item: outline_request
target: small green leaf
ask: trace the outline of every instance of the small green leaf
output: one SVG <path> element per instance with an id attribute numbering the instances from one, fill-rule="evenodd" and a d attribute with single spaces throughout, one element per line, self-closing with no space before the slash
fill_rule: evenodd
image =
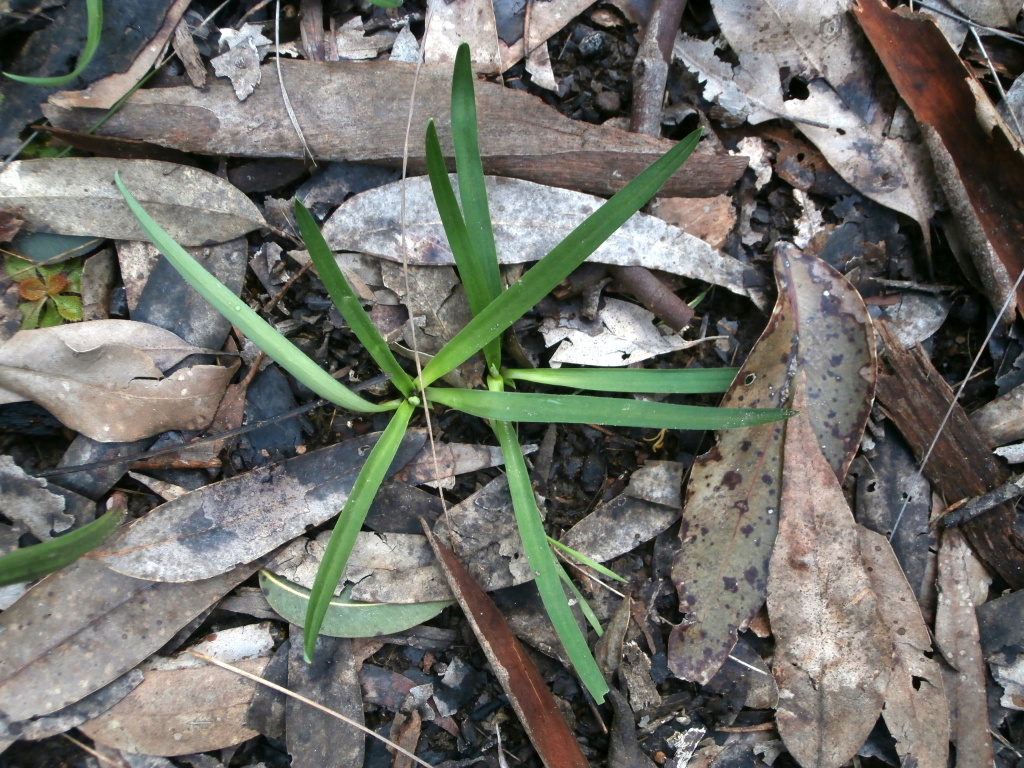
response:
<path id="1" fill-rule="evenodd" d="M 598 618 L 588 602 L 562 567 L 560 565 L 558 569 L 558 574 L 562 581 L 569 589 L 572 593 L 587 621 L 598 636 L 599 638 L 605 633 Z"/>
<path id="2" fill-rule="evenodd" d="M 296 219 L 300 233 L 319 275 L 333 302 L 356 336 L 383 371 L 391 374 L 393 383 L 404 395 L 409 396 L 413 391 L 413 381 L 401 367 L 383 338 L 364 309 L 335 260 L 312 215 L 297 198 L 294 203 Z"/>
<path id="3" fill-rule="evenodd" d="M 437 601 L 409 604 L 359 603 L 349 601 L 351 587 L 347 587 L 340 596 L 330 599 L 320 630 L 320 634 L 346 638 L 371 637 L 400 632 L 423 623 L 437 615 L 453 601 Z M 270 605 L 282 618 L 300 627 L 304 626 L 310 591 L 267 571 L 260 571 L 260 586 Z"/>
<path id="4" fill-rule="evenodd" d="M 521 317 L 573 271 L 651 198 L 682 164 L 697 146 L 701 134 L 699 130 L 692 133 L 652 164 L 589 216 L 547 255 L 491 303 L 442 348 L 424 368 L 422 378 L 424 385 L 429 385 L 462 363 Z"/>
<path id="5" fill-rule="evenodd" d="M 723 392 L 727 390 L 739 368 L 693 369 L 671 369 L 540 368 L 536 369 L 505 369 L 502 374 L 508 379 L 542 384 L 600 391 L 628 393 L 663 393 L 686 394 Z"/>
<path id="6" fill-rule="evenodd" d="M 312 588 L 304 625 L 304 648 L 306 660 L 311 659 L 316 640 L 334 592 L 342 576 L 349 557 L 372 501 L 392 462 L 408 426 L 414 407 L 409 401 L 403 401 L 396 411 L 381 437 L 372 449 L 355 481 L 327 545 Z"/>
<path id="7" fill-rule="evenodd" d="M 554 538 L 548 537 L 549 543 L 567 554 L 581 563 L 591 568 L 605 576 L 623 583 L 628 583 L 627 580 L 591 558 L 579 552 L 568 547 Z"/>
<path id="8" fill-rule="evenodd" d="M 788 418 L 794 412 L 780 409 L 715 408 L 592 396 L 537 394 L 432 388 L 426 390 L 430 400 L 482 418 L 512 421 L 574 423 L 674 429 L 707 430 L 738 428 L 773 422 Z"/>
<path id="9" fill-rule="evenodd" d="M 344 408 L 358 412 L 383 412 L 394 409 L 390 406 L 374 404 L 358 396 L 338 382 L 223 285 L 166 233 L 149 215 L 126 188 L 119 175 L 115 172 L 115 183 L 148 237 L 191 286 L 270 357 L 318 395 Z"/>
<path id="10" fill-rule="evenodd" d="M 81 297 L 74 295 L 57 295 L 52 298 L 60 317 L 67 321 L 76 322 L 82 320 L 83 307 Z"/>
<path id="11" fill-rule="evenodd" d="M 103 9 L 102 0 L 86 0 L 87 18 L 87 37 L 85 45 L 78 59 L 77 65 L 72 72 L 62 76 L 46 77 L 33 77 L 2 73 L 7 77 L 18 82 L 37 86 L 50 87 L 66 85 L 74 80 L 81 74 L 91 61 L 100 43 L 103 23 Z"/>
<path id="12" fill-rule="evenodd" d="M 19 549 L 0 557 L 0 586 L 34 580 L 70 564 L 100 544 L 116 530 L 126 509 L 125 498 L 117 494 L 113 498 L 118 500 L 103 516 L 69 533 L 39 544 Z"/>

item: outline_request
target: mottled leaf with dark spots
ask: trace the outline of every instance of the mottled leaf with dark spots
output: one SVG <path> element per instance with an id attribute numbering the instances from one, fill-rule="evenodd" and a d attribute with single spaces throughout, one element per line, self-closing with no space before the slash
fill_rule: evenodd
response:
<path id="1" fill-rule="evenodd" d="M 694 464 L 682 517 L 680 550 L 676 554 L 672 573 L 686 620 L 671 633 L 668 661 L 674 675 L 706 684 L 728 657 L 738 635 L 764 602 L 769 558 L 777 531 L 782 460 L 781 446 L 784 422 L 719 433 L 717 445 Z M 873 335 L 862 300 L 846 279 L 825 263 L 784 244 L 775 255 L 775 272 L 780 294 L 770 322 L 721 403 L 733 407 L 783 407 L 788 401 L 793 377 L 802 370 L 807 378 L 807 411 L 819 444 L 837 478 L 844 475 L 859 443 L 872 401 L 875 368 Z"/>

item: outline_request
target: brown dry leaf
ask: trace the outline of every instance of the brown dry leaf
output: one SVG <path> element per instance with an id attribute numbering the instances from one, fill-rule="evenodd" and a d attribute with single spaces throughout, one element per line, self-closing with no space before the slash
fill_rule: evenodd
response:
<path id="1" fill-rule="evenodd" d="M 231 671 L 210 665 L 190 666 L 179 669 L 154 669 L 146 672 L 144 681 L 116 705 L 97 718 L 78 727 L 83 733 L 98 743 L 133 753 L 161 756 L 175 756 L 226 748 L 259 735 L 245 726 L 245 718 L 258 684 Z M 261 675 L 269 662 L 267 657 L 232 662 L 236 666 L 250 674 Z"/>
<path id="2" fill-rule="evenodd" d="M 161 373 L 189 355 L 204 352 L 169 332 L 147 324 L 111 319 L 19 332 L 0 347 L 0 402 L 31 400 L 46 408 L 65 425 L 99 442 L 130 442 L 173 429 L 195 430 L 205 428 L 211 421 L 233 371 L 222 366 L 198 365 L 179 370 L 165 379 Z"/>
<path id="3" fill-rule="evenodd" d="M 946 768 L 950 736 L 949 721 L 941 669 L 938 663 L 927 656 L 933 651 L 930 635 L 914 593 L 887 539 L 878 533 L 858 526 L 861 553 L 872 588 L 877 597 L 878 613 L 889 634 L 893 647 L 893 663 L 882 713 L 903 764 L 913 764 L 921 768 Z"/>
<path id="4" fill-rule="evenodd" d="M 501 613 L 455 556 L 428 527 L 423 527 L 452 591 L 463 610 L 494 672 L 539 756 L 548 768 L 588 768 L 589 765 L 545 681 L 509 628 Z"/>
<path id="5" fill-rule="evenodd" d="M 736 209 L 732 198 L 727 195 L 721 195 L 711 198 L 662 198 L 657 201 L 655 214 L 668 223 L 681 229 L 706 242 L 714 248 L 721 249 L 725 245 L 727 237 L 736 224 L 737 218 Z"/>
<path id="6" fill-rule="evenodd" d="M 900 94 L 915 115 L 953 213 L 966 240 L 992 305 L 1000 308 L 1024 266 L 1020 245 L 1024 235 L 1024 160 L 1019 143 L 1002 120 L 988 96 L 932 21 L 924 16 L 894 12 L 878 0 L 859 0 L 854 13 Z M 1017 311 L 1024 311 L 1024 285 L 1017 292 Z M 1015 317 L 1011 307 L 1003 319 L 1009 323 Z"/>
<path id="7" fill-rule="evenodd" d="M 184 246 L 208 245 L 233 239 L 266 225 L 256 205 L 227 181 L 200 169 L 154 160 L 131 160 L 100 158 L 62 158 L 15 161 L 0 173 L 0 208 L 17 207 L 22 210 L 26 228 L 34 231 L 71 235 L 83 235 L 118 239 L 147 240 L 146 236 L 114 184 L 114 173 L 119 172 L 126 187 L 175 241 Z"/>
<path id="8" fill-rule="evenodd" d="M 476 83 L 481 149 L 485 171 L 603 195 L 616 191 L 671 147 L 673 142 L 571 120 L 531 95 L 486 82 Z M 397 62 L 313 62 L 281 60 L 283 80 L 314 157 L 325 160 L 369 161 L 396 166 L 401 165 L 415 67 Z M 259 88 L 244 102 L 238 102 L 229 83 L 220 80 L 199 91 L 190 86 L 139 90 L 97 132 L 102 135 L 114 135 L 206 154 L 258 157 L 302 157 L 306 151 L 285 116 L 285 108 L 278 88 Z M 746 168 L 746 158 L 698 152 L 666 184 L 662 194 L 678 196 L 712 196 L 727 192 Z M 443 66 L 421 68 L 412 123 L 421 127 L 431 117 L 435 118 L 446 154 L 451 155 L 448 122 L 452 68 Z M 61 109 L 44 104 L 43 113 L 59 128 L 87 131 L 99 116 L 93 109 Z M 414 140 L 409 147 L 411 168 L 424 169 L 422 141 Z M 268 81 L 277 82 L 273 64 L 266 64 Z M 510 143 L 508 125 L 519 126 Z"/>
<path id="9" fill-rule="evenodd" d="M 441 2 L 430 2 L 431 7 L 423 37 L 423 61 L 427 64 L 439 64 L 451 66 L 455 59 L 459 45 L 464 42 L 469 44 L 474 72 L 484 75 L 495 75 L 504 70 L 495 18 L 494 6 L 491 0 L 448 0 Z"/>
<path id="10" fill-rule="evenodd" d="M 876 597 L 861 557 L 859 532 L 834 471 L 817 447 L 818 439 L 804 411 L 788 421 L 785 439 L 782 484 L 782 514 L 769 572 L 767 605 L 776 643 L 773 671 L 780 690 L 776 721 L 786 747 L 803 768 L 838 768 L 854 756 L 867 739 L 881 712 L 893 657 L 892 639 L 878 612 Z M 798 383 L 793 406 L 802 411 L 805 401 L 802 383 Z"/>
<path id="11" fill-rule="evenodd" d="M 952 724 L 953 742 L 956 746 L 958 768 L 992 768 L 994 761 L 989 728 L 985 664 L 981 647 L 976 608 L 986 600 L 991 579 L 968 545 L 958 527 L 943 531 L 938 558 L 938 581 L 939 595 L 936 611 L 935 642 L 953 669 L 945 678 L 945 688 Z"/>
<path id="12" fill-rule="evenodd" d="M 175 582 L 185 582 L 206 579 L 229 570 L 237 564 L 248 562 L 302 534 L 307 527 L 321 524 L 339 512 L 371 447 L 379 440 L 380 433 L 360 437 L 208 485 L 155 508 L 91 554 L 115 571 L 138 578 Z M 425 432 L 413 429 L 405 436 L 391 468 L 395 471 L 419 451 L 425 440 Z"/>
<path id="13" fill-rule="evenodd" d="M 798 2 L 743 0 L 714 0 L 714 15 L 739 64 L 735 69 L 715 53 L 722 43 L 680 36 L 675 45 L 673 54 L 704 83 L 704 97 L 716 104 L 738 124 L 746 120 L 752 124 L 781 117 L 791 119 L 821 151 L 835 170 L 862 194 L 919 222 L 926 234 L 934 207 L 927 155 L 918 144 L 887 133 L 892 112 L 882 105 L 867 48 L 853 32 L 846 0 L 802 0 Z M 799 80 L 807 90 L 806 98 L 790 98 L 791 79 Z"/>
<path id="14" fill-rule="evenodd" d="M 458 475 L 502 465 L 504 460 L 499 447 L 460 443 L 437 443 L 434 447 L 426 446 L 407 464 L 393 476 L 393 480 L 413 485 L 428 484 L 454 477 Z M 528 455 L 535 450 L 535 446 L 524 446 L 524 453 Z"/>
<path id="15" fill-rule="evenodd" d="M 538 261 L 605 201 L 589 195 L 515 179 L 487 177 L 486 184 L 500 263 L 511 264 Z M 764 295 L 749 286 L 746 267 L 695 237 L 651 215 L 637 214 L 621 227 L 589 258 L 593 262 L 624 266 L 642 266 L 709 282 L 760 302 Z M 325 223 L 323 233 L 331 248 L 372 254 L 396 263 L 402 263 L 400 201 L 401 181 L 359 194 L 344 203 Z M 410 265 L 450 265 L 454 264 L 426 176 L 405 181 L 406 239 Z"/>
<path id="16" fill-rule="evenodd" d="M 783 423 L 719 433 L 717 446 L 696 461 L 687 491 L 680 534 L 682 543 L 674 561 L 672 575 L 686 619 L 670 636 L 669 665 L 675 675 L 706 684 L 726 659 L 739 631 L 747 626 L 764 601 L 768 564 L 777 527 Z M 844 476 L 857 448 L 871 407 L 875 376 L 874 343 L 870 322 L 861 298 L 845 278 L 820 260 L 783 245 L 776 254 L 775 267 L 780 297 L 767 327 L 721 403 L 730 407 L 781 407 L 787 403 L 793 376 L 800 371 L 807 373 L 807 412 L 820 447 L 837 478 Z"/>
<path id="17" fill-rule="evenodd" d="M 98 562 L 83 559 L 59 572 L 46 577 L 0 616 L 0 713 L 16 721 L 51 713 L 79 700 L 127 672 L 168 642 L 179 629 L 262 566 L 260 561 L 240 566 L 212 579 L 185 584 L 173 584 L 139 580 L 110 571 Z"/>

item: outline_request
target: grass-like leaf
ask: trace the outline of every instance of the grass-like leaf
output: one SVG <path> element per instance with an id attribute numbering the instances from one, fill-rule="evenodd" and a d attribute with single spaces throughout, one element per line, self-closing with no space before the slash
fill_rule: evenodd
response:
<path id="1" fill-rule="evenodd" d="M 121 180 L 119 173 L 115 173 L 115 183 L 149 239 L 172 264 L 190 285 L 224 316 L 269 356 L 318 395 L 344 408 L 359 412 L 381 412 L 395 409 L 393 405 L 377 405 L 360 397 L 338 382 L 223 285 L 167 234 L 149 215 L 133 196 Z"/>
<path id="2" fill-rule="evenodd" d="M 788 418 L 794 412 L 780 409 L 751 409 L 692 406 L 629 399 L 571 395 L 557 395 L 432 388 L 426 389 L 429 400 L 473 415 L 492 420 L 571 423 L 674 429 L 705 430 L 730 429 L 768 423 Z"/>
<path id="3" fill-rule="evenodd" d="M 547 385 L 599 391 L 627 393 L 663 393 L 686 394 L 725 392 L 728 388 L 739 368 L 696 369 L 626 369 L 592 368 L 538 368 L 534 369 L 505 369 L 502 373 L 505 378 L 514 381 L 527 381 Z"/>
<path id="4" fill-rule="evenodd" d="M 327 545 L 311 591 L 304 626 L 304 652 L 306 660 L 310 660 L 325 616 L 370 506 L 398 450 L 415 407 L 410 400 L 401 403 L 380 438 L 371 451 L 354 483 Z"/>
<path id="5" fill-rule="evenodd" d="M 548 544 L 524 459 L 513 426 L 507 421 L 493 421 L 492 428 L 498 438 L 502 451 L 517 523 L 526 554 L 545 608 L 560 640 L 577 674 L 596 701 L 601 702 L 609 689 L 573 616 L 562 588 L 559 574 L 560 568 Z"/>
<path id="6" fill-rule="evenodd" d="M 577 227 L 547 255 L 491 303 L 447 343 L 425 367 L 422 373 L 423 384 L 429 385 L 459 365 L 501 333 L 536 304 L 576 268 L 649 200 L 674 173 L 697 146 L 701 135 L 699 130 L 692 133 L 638 175 Z"/>
<path id="7" fill-rule="evenodd" d="M 583 615 L 599 638 L 605 633 L 597 616 L 587 601 L 578 588 L 563 568 L 559 564 L 558 571 L 558 575 L 565 586 L 570 590 L 578 604 Z"/>
<path id="8" fill-rule="evenodd" d="M 565 545 L 552 537 L 548 537 L 549 543 L 579 562 L 608 577 L 623 583 L 628 583 L 627 580 L 608 568 L 589 557 Z"/>
<path id="9" fill-rule="evenodd" d="M 392 382 L 406 396 L 412 395 L 414 386 L 412 379 L 401 367 L 388 345 L 364 309 L 335 260 L 312 215 L 300 201 L 295 199 L 295 212 L 299 231 L 320 277 L 331 299 L 358 339 L 381 369 L 392 376 Z"/>
<path id="10" fill-rule="evenodd" d="M 400 632 L 420 624 L 435 616 L 453 601 L 433 601 L 421 603 L 396 604 L 351 602 L 350 597 L 351 585 L 338 596 L 331 599 L 319 633 L 335 637 L 372 637 Z M 269 604 L 283 618 L 300 627 L 304 625 L 310 591 L 268 571 L 260 571 L 260 584 Z"/>
<path id="11" fill-rule="evenodd" d="M 103 23 L 103 7 L 102 0 L 86 0 L 87 24 L 87 38 L 76 67 L 67 75 L 48 77 L 34 77 L 18 75 L 4 72 L 5 76 L 18 82 L 37 86 L 50 87 L 66 85 L 76 79 L 90 63 L 100 43 Z"/>
<path id="12" fill-rule="evenodd" d="M 66 566 L 96 547 L 115 531 L 126 510 L 126 500 L 118 494 L 114 498 L 119 500 L 104 515 L 74 531 L 39 544 L 19 549 L 0 557 L 0 586 L 33 580 Z"/>

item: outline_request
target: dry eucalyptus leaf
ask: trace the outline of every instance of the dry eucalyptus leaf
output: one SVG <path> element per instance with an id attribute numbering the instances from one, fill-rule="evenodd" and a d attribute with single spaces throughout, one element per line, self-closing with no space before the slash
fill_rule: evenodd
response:
<path id="1" fill-rule="evenodd" d="M 155 508 L 92 554 L 113 570 L 137 578 L 176 582 L 185 582 L 209 578 L 263 555 L 305 532 L 307 526 L 317 526 L 339 513 L 365 460 L 381 433 L 357 438 L 208 485 Z M 421 449 L 426 436 L 422 431 L 412 430 L 406 435 L 390 468 L 397 470 Z"/>
<path id="2" fill-rule="evenodd" d="M 18 526 L 21 531 L 28 530 L 40 541 L 50 540 L 53 534 L 65 531 L 75 523 L 75 517 L 65 512 L 65 498 L 50 491 L 46 480 L 31 476 L 15 463 L 12 457 L 0 454 L 0 508 L 7 519 Z"/>
<path id="3" fill-rule="evenodd" d="M 566 363 L 591 366 L 619 367 L 694 346 L 707 340 L 688 341 L 673 332 L 663 334 L 654 323 L 655 315 L 642 307 L 619 299 L 605 298 L 594 322 L 587 322 L 574 313 L 560 313 L 557 318 L 545 318 L 540 329 L 547 346 L 559 345 L 549 361 L 552 368 L 557 368 Z"/>
<path id="4" fill-rule="evenodd" d="M 893 658 L 892 638 L 879 613 L 878 601 L 861 556 L 859 532 L 836 475 L 820 451 L 807 412 L 801 412 L 787 423 L 784 452 L 781 519 L 770 566 L 768 585 L 768 609 L 776 644 L 773 671 L 780 690 L 776 718 L 779 732 L 790 753 L 805 768 L 839 768 L 854 756 L 867 739 L 881 712 Z M 802 411 L 806 402 L 800 384 L 793 405 Z"/>
<path id="5" fill-rule="evenodd" d="M 97 718 L 79 726 L 81 731 L 98 743 L 133 753 L 162 756 L 173 756 L 226 748 L 256 736 L 257 732 L 245 727 L 245 717 L 259 684 L 228 670 L 210 665 L 177 669 L 151 669 L 146 672 L 144 681 L 116 705 Z M 268 657 L 235 662 L 235 666 L 259 676 L 270 661 Z"/>
<path id="6" fill-rule="evenodd" d="M 681 547 L 674 560 L 673 576 L 686 620 L 670 634 L 669 666 L 678 676 L 706 684 L 728 656 L 739 631 L 747 626 L 764 601 L 768 563 L 776 533 L 782 471 L 781 444 L 783 422 L 721 433 L 716 447 L 697 460 L 688 486 L 681 527 Z M 776 252 L 775 267 L 780 296 L 771 320 L 723 400 L 723 405 L 746 407 L 779 407 L 788 403 L 793 377 L 803 370 L 807 376 L 807 412 L 820 447 L 837 478 L 844 477 L 858 447 L 871 406 L 875 380 L 874 337 L 863 301 L 845 278 L 821 260 L 782 244 Z"/>
<path id="7" fill-rule="evenodd" d="M 604 202 L 602 198 L 515 179 L 488 177 L 486 183 L 499 260 L 503 265 L 538 261 Z M 624 266 L 643 266 L 709 282 L 760 302 L 763 295 L 745 284 L 746 267 L 695 237 L 652 216 L 638 213 L 619 229 L 589 258 L 593 262 Z M 397 263 L 402 263 L 400 206 L 401 181 L 359 194 L 346 201 L 327 221 L 322 232 L 332 248 L 373 254 Z M 409 262 L 414 265 L 450 265 L 454 264 L 426 176 L 406 180 L 406 238 Z"/>
<path id="8" fill-rule="evenodd" d="M 505 462 L 499 447 L 459 443 L 438 443 L 434 446 L 425 446 L 419 454 L 394 475 L 394 479 L 411 485 L 428 484 L 463 474 L 502 465 Z M 523 455 L 528 455 L 536 451 L 536 445 L 523 446 Z"/>
<path id="9" fill-rule="evenodd" d="M 214 578 L 186 584 L 174 584 L 145 581 L 114 573 L 96 561 L 84 559 L 42 580 L 0 616 L 0 712 L 13 720 L 23 720 L 52 712 L 72 704 L 121 676 L 168 642 L 178 630 L 261 567 L 260 561 L 240 566 Z"/>
<path id="10" fill-rule="evenodd" d="M 181 246 L 197 246 L 227 241 L 264 226 L 265 222 L 254 203 L 227 181 L 205 171 L 162 161 L 101 158 L 63 158 L 15 161 L 0 173 L 0 208 L 21 208 L 28 228 L 34 231 L 72 235 L 84 235 L 117 239 L 146 240 L 146 236 L 114 184 L 114 172 L 118 171 L 127 187 L 148 212 Z"/>
<path id="11" fill-rule="evenodd" d="M 882 715 L 896 742 L 896 749 L 903 763 L 913 762 L 920 768 L 946 768 L 949 748 L 950 728 L 941 668 L 929 655 L 933 652 L 931 637 L 915 595 L 887 539 L 874 531 L 859 526 L 860 549 L 873 590 L 877 596 L 879 616 L 890 635 L 893 646 L 893 662 Z"/>
<path id="12" fill-rule="evenodd" d="M 179 370 L 165 379 L 162 372 L 190 354 L 204 351 L 191 346 L 175 335 L 154 326 L 128 321 L 96 321 L 20 332 L 0 346 L 0 402 L 32 400 L 48 410 L 65 425 L 99 442 L 129 442 L 172 430 L 196 430 L 205 428 L 211 421 L 233 371 L 222 366 L 198 365 Z"/>
<path id="13" fill-rule="evenodd" d="M 464 42 L 469 44 L 474 72 L 485 75 L 494 75 L 504 71 L 496 26 L 494 4 L 489 0 L 452 0 L 448 2 L 434 4 L 428 17 L 424 38 L 423 56 L 425 64 L 442 64 L 450 66 L 454 63 L 459 45 Z"/>

